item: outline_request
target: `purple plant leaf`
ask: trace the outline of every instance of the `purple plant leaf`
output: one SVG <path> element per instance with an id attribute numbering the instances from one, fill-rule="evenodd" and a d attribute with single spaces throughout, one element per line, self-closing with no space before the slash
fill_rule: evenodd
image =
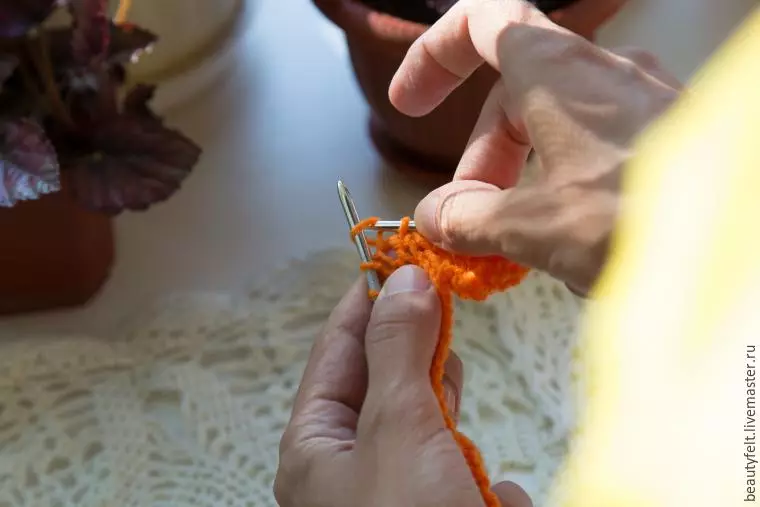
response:
<path id="1" fill-rule="evenodd" d="M 127 70 L 125 66 L 117 63 L 111 66 L 109 70 L 109 74 L 111 79 L 120 86 L 125 84 L 127 79 Z"/>
<path id="2" fill-rule="evenodd" d="M 123 65 L 136 61 L 143 53 L 148 52 L 158 39 L 153 33 L 132 25 L 116 25 L 109 22 L 109 41 L 106 61 L 114 66 Z M 83 66 L 75 59 L 73 51 L 74 45 L 73 40 L 74 30 L 70 28 L 51 28 L 47 32 L 53 66 L 60 74 L 70 71 L 72 67 Z"/>
<path id="3" fill-rule="evenodd" d="M 148 105 L 155 95 L 156 85 L 138 84 L 128 92 L 124 100 L 124 104 L 123 109 L 125 114 L 147 119 L 152 120 L 158 123 L 162 123 L 161 119 L 153 113 Z"/>
<path id="4" fill-rule="evenodd" d="M 44 105 L 35 95 L 29 92 L 20 76 L 16 71 L 19 65 L 19 60 L 15 55 L 0 54 L 0 111 L 2 112 L 1 123 L 3 119 L 14 118 L 20 118 L 24 117 L 38 119 L 42 117 L 41 111 Z"/>
<path id="5" fill-rule="evenodd" d="M 104 61 L 107 57 L 110 38 L 110 22 L 107 11 L 107 0 L 71 0 L 70 4 L 73 20 L 72 50 L 74 59 L 77 64 L 84 66 Z"/>
<path id="6" fill-rule="evenodd" d="M 46 19 L 58 5 L 62 3 L 60 0 L 0 0 L 0 38 L 16 38 L 24 35 L 32 28 L 38 25 Z"/>
<path id="7" fill-rule="evenodd" d="M 65 163 L 65 169 L 70 172 L 74 196 L 83 204 L 90 209 L 110 214 L 117 214 L 124 210 L 144 210 L 154 204 L 165 200 L 177 191 L 199 159 L 201 151 L 197 145 L 177 131 L 169 129 L 149 118 L 125 114 L 101 126 L 101 130 L 92 138 L 94 151 L 85 157 L 81 156 Z"/>
<path id="8" fill-rule="evenodd" d="M 15 56 L 2 54 L 0 57 L 0 88 L 4 84 L 7 79 L 14 73 L 18 65 L 18 60 Z"/>
<path id="9" fill-rule="evenodd" d="M 36 199 L 43 195 L 60 190 L 60 181 L 59 166 L 55 150 L 39 124 L 26 118 L 8 120 L 0 125 L 0 207 L 12 207 L 19 201 Z"/>
<path id="10" fill-rule="evenodd" d="M 78 129 L 86 135 L 90 135 L 90 130 L 101 129 L 103 123 L 109 121 L 118 115 L 118 105 L 117 101 L 119 84 L 105 68 L 98 72 L 92 71 L 73 71 L 71 75 L 71 85 L 67 97 L 69 104 L 70 113 Z"/>
<path id="11" fill-rule="evenodd" d="M 121 24 L 119 25 L 111 24 L 110 37 L 110 45 L 108 53 L 108 57 L 110 62 L 125 64 L 128 63 L 133 63 L 145 52 L 150 51 L 159 38 L 154 33 L 131 24 Z"/>

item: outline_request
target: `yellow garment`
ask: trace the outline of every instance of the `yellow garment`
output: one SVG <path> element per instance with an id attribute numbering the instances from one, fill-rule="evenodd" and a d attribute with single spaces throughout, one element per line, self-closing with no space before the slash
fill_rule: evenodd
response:
<path id="1" fill-rule="evenodd" d="M 568 507 L 726 507 L 752 504 L 748 500 L 760 497 L 760 462 L 760 428 L 755 411 L 755 382 L 746 365 L 757 366 L 751 346 L 760 345 L 760 8 L 712 59 L 677 105 L 640 139 L 635 160 L 627 170 L 623 190 L 629 200 L 614 244 L 612 258 L 595 291 L 596 302 L 587 318 L 581 359 L 588 369 L 588 403 L 580 424 L 582 429 L 554 493 L 557 505 Z"/>

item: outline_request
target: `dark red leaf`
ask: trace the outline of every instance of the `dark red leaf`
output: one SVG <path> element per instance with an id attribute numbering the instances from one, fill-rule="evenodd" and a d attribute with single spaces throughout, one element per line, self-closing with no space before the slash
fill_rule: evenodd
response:
<path id="1" fill-rule="evenodd" d="M 177 131 L 169 129 L 151 119 L 125 114 L 103 125 L 101 130 L 92 137 L 93 152 L 86 156 L 80 156 L 65 162 L 65 168 L 72 176 L 72 187 L 75 197 L 88 208 L 111 214 L 117 214 L 124 210 L 143 210 L 168 198 L 179 188 L 199 159 L 201 151 L 197 145 Z"/>
<path id="2" fill-rule="evenodd" d="M 0 87 L 13 74 L 18 64 L 18 59 L 11 55 L 0 55 Z"/>
<path id="3" fill-rule="evenodd" d="M 109 43 L 107 53 L 107 62 L 114 65 L 120 65 L 134 62 L 142 53 L 149 51 L 153 44 L 157 41 L 157 37 L 151 32 L 132 25 L 116 25 L 109 22 Z M 47 31 L 52 61 L 55 68 L 60 72 L 66 71 L 79 64 L 74 58 L 73 49 L 73 36 L 74 30 L 70 28 L 52 28 Z"/>
<path id="4" fill-rule="evenodd" d="M 155 85 L 139 84 L 132 88 L 125 98 L 123 110 L 125 114 L 132 115 L 143 118 L 151 119 L 160 123 L 162 121 L 149 109 L 149 102 L 153 99 L 156 89 Z"/>
<path id="5" fill-rule="evenodd" d="M 37 199 L 42 195 L 60 190 L 59 166 L 55 150 L 40 125 L 29 119 L 20 118 L 0 123 L 0 207 L 9 207 L 21 200 Z"/>
<path id="6" fill-rule="evenodd" d="M 38 25 L 50 15 L 56 6 L 62 2 L 55 0 L 0 0 L 0 37 L 5 38 L 13 38 L 22 36 L 27 33 L 30 29 Z"/>
<path id="7" fill-rule="evenodd" d="M 71 10 L 73 18 L 73 26 L 72 49 L 75 62 L 80 65 L 86 66 L 96 62 L 104 61 L 107 57 L 110 37 L 110 22 L 107 11 L 107 0 L 71 0 Z"/>
<path id="8" fill-rule="evenodd" d="M 109 70 L 109 74 L 111 79 L 120 86 L 125 84 L 127 77 L 127 71 L 124 65 L 120 64 L 113 64 Z"/>
<path id="9" fill-rule="evenodd" d="M 70 84 L 67 96 L 71 116 L 78 128 L 88 134 L 88 130 L 101 128 L 102 123 L 106 122 L 118 115 L 117 97 L 119 84 L 110 73 L 100 68 L 100 71 L 90 70 L 73 71 L 70 76 Z"/>
<path id="10" fill-rule="evenodd" d="M 157 42 L 158 38 L 154 33 L 131 24 L 123 24 L 119 25 L 111 24 L 109 55 L 109 61 L 123 64 L 133 62 L 144 52 L 151 50 L 153 45 Z"/>
<path id="11" fill-rule="evenodd" d="M 29 92 L 28 87 L 19 72 L 17 72 L 19 61 L 14 55 L 1 54 L 0 57 L 0 111 L 3 119 L 28 117 L 35 118 L 41 118 L 42 108 L 46 105 L 34 94 Z"/>

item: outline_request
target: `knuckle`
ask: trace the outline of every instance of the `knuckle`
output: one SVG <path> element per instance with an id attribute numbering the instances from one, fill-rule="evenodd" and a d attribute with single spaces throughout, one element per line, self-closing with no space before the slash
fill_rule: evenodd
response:
<path id="1" fill-rule="evenodd" d="M 640 49 L 635 49 L 632 53 L 631 59 L 636 63 L 642 67 L 646 69 L 656 69 L 660 67 L 659 59 L 655 55 L 648 51 Z"/>
<path id="2" fill-rule="evenodd" d="M 383 441 L 387 444 L 389 440 L 403 435 L 414 440 L 418 444 L 422 439 L 419 433 L 431 427 L 436 428 L 441 425 L 441 416 L 436 404 L 427 402 L 432 394 L 429 385 L 423 385 L 415 383 L 407 383 L 403 385 L 387 386 L 380 392 L 375 392 L 369 399 L 367 409 L 362 413 L 361 428 L 362 435 Z"/>
<path id="3" fill-rule="evenodd" d="M 661 66 L 659 58 L 652 53 L 646 50 L 636 47 L 623 47 L 614 52 L 618 54 L 618 55 L 632 62 L 634 65 L 646 70 L 655 70 L 660 68 Z"/>
<path id="4" fill-rule="evenodd" d="M 280 444 L 280 453 L 278 466 L 273 485 L 273 493 L 278 504 L 282 507 L 286 507 L 299 504 L 296 500 L 300 491 L 308 481 L 307 479 L 313 464 L 313 459 L 298 446 L 287 443 L 284 436 Z"/>
<path id="5" fill-rule="evenodd" d="M 288 426 L 282 436 L 279 443 L 279 451 L 280 459 L 287 454 L 292 447 L 295 440 L 293 433 L 293 429 L 289 426 Z"/>

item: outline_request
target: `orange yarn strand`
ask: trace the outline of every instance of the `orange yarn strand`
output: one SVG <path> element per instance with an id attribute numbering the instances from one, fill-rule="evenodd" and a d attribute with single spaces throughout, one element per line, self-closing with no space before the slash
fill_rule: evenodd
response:
<path id="1" fill-rule="evenodd" d="M 372 261 L 361 265 L 362 270 L 375 270 L 382 283 L 392 272 L 403 265 L 414 264 L 424 269 L 436 288 L 441 301 L 442 317 L 439 336 L 430 371 L 431 382 L 447 427 L 451 432 L 466 460 L 487 507 L 501 507 L 498 498 L 491 490 L 489 477 L 479 450 L 471 440 L 458 431 L 446 405 L 443 382 L 444 368 L 452 342 L 453 314 L 453 296 L 480 301 L 484 300 L 493 293 L 505 290 L 520 283 L 528 272 L 527 268 L 500 257 L 474 257 L 450 253 L 433 245 L 417 232 L 409 230 L 410 217 L 404 217 L 397 233 L 387 238 L 380 232 L 369 243 L 374 249 Z M 362 221 L 351 230 L 351 238 L 373 226 L 378 218 L 369 218 Z M 373 299 L 378 295 L 371 291 L 370 295 Z"/>

